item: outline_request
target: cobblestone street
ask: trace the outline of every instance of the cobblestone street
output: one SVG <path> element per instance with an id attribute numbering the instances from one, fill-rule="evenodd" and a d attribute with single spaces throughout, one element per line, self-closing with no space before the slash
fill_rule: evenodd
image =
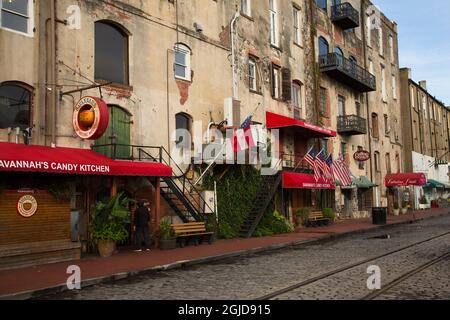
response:
<path id="1" fill-rule="evenodd" d="M 372 265 L 380 266 L 382 286 L 420 266 L 450 251 L 450 221 L 449 215 L 425 221 L 339 238 L 263 254 L 250 255 L 243 258 L 186 268 L 182 270 L 163 272 L 90 287 L 78 292 L 70 292 L 45 297 L 41 299 L 108 299 L 173 300 L 185 299 L 206 300 L 217 299 L 230 300 L 257 299 L 277 291 L 342 268 L 346 270 L 331 275 L 277 296 L 273 299 L 290 299 L 294 300 L 309 299 L 360 299 L 372 292 L 367 289 L 367 268 Z M 450 271 L 448 258 L 381 294 L 377 299 L 450 299 L 450 289 L 449 285 Z M 381 256 L 385 256 L 348 269 L 343 267 Z"/>

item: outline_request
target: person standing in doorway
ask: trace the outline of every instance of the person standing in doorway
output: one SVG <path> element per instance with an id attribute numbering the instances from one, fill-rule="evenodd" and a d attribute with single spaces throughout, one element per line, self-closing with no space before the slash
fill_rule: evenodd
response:
<path id="1" fill-rule="evenodd" d="M 151 204 L 146 200 L 141 200 L 138 204 L 138 208 L 135 213 L 134 226 L 134 231 L 136 236 L 136 240 L 137 252 L 150 251 L 150 237 L 149 224 L 151 220 L 151 216 L 149 208 Z"/>

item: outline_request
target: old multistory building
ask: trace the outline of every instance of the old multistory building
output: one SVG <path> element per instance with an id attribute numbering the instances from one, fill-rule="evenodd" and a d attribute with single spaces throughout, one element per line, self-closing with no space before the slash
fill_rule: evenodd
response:
<path id="1" fill-rule="evenodd" d="M 426 186 L 414 188 L 415 199 L 414 204 L 416 208 L 419 206 L 419 200 L 421 196 L 425 195 L 429 203 L 448 193 L 450 187 L 449 180 L 449 165 L 450 161 L 449 146 L 449 111 L 447 107 L 427 90 L 427 85 L 426 81 L 415 82 L 412 78 L 411 69 L 404 68 L 400 70 L 401 98 L 403 132 L 404 158 L 406 172 L 427 174 L 428 182 Z"/>
<path id="2" fill-rule="evenodd" d="M 203 218 L 201 214 L 216 210 L 204 204 L 205 197 L 193 185 L 202 182 L 199 175 L 224 148 L 223 139 L 210 129 L 235 130 L 250 120 L 255 126 L 257 135 L 254 149 L 272 153 L 274 167 L 282 178 L 277 185 L 277 209 L 293 220 L 296 210 L 304 207 L 333 208 L 343 217 L 366 216 L 372 206 L 391 206 L 396 192 L 385 187 L 384 178 L 387 174 L 403 172 L 403 160 L 400 108 L 397 26 L 365 0 L 334 1 L 320 0 L 196 0 L 126 1 L 112 0 L 48 1 L 18 0 L 1 2 L 0 47 L 0 145 L 9 157 L 0 162 L 0 171 L 14 171 L 4 174 L 9 192 L 6 196 L 13 207 L 18 195 L 52 181 L 58 185 L 68 184 L 69 197 L 62 208 L 46 193 L 36 195 L 37 201 L 46 201 L 66 212 L 54 240 L 66 240 L 72 217 L 78 212 L 81 233 L 71 240 L 85 242 L 88 238 L 89 213 L 96 202 L 122 191 L 133 198 L 153 198 L 154 228 L 162 216 L 171 215 L 186 221 Z M 323 179 L 315 180 L 311 166 L 303 158 L 312 147 L 332 155 L 334 160 L 343 157 L 353 175 L 353 185 L 343 188 Z M 31 236 L 0 244 L 21 245 L 44 240 L 33 231 Z M 11 228 L 25 221 L 5 216 L 0 207 L 0 217 L 9 221 Z M 61 251 L 80 250 L 76 245 L 66 243 L 57 255 L 67 258 Z M 201 160 L 200 156 L 209 143 L 215 145 L 212 154 Z M 371 155 L 364 161 L 355 160 L 354 154 Z M 62 164 L 57 161 L 56 154 L 66 158 Z M 12 143 L 28 145 L 24 148 L 13 147 Z M 34 229 L 30 222 L 24 232 Z M 77 158 L 77 168 L 69 162 Z M 51 218 L 56 211 L 47 210 Z"/>

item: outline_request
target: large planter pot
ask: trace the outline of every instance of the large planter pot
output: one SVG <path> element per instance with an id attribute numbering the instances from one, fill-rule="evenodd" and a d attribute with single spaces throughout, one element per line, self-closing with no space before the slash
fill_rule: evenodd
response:
<path id="1" fill-rule="evenodd" d="M 162 250 L 169 250 L 176 249 L 177 247 L 177 240 L 176 238 L 166 239 L 161 238 L 159 241 L 159 248 Z"/>
<path id="2" fill-rule="evenodd" d="M 395 209 L 393 210 L 394 216 L 399 216 L 400 212 L 400 209 Z"/>
<path id="3" fill-rule="evenodd" d="M 101 257 L 106 258 L 111 257 L 116 250 L 116 243 L 115 241 L 107 240 L 100 240 L 102 241 L 98 241 L 98 250 Z"/>
<path id="4" fill-rule="evenodd" d="M 408 208 L 403 208 L 402 207 L 401 212 L 403 215 L 407 214 L 408 210 Z"/>

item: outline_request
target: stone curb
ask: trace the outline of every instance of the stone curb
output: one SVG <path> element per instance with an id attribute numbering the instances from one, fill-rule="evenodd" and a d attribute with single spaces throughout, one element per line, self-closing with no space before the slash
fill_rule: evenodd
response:
<path id="1" fill-rule="evenodd" d="M 280 250 L 291 247 L 296 247 L 310 244 L 317 243 L 364 233 L 376 230 L 388 229 L 396 226 L 408 224 L 441 217 L 449 214 L 449 212 L 437 215 L 408 220 L 386 225 L 375 226 L 370 228 L 351 231 L 343 233 L 335 233 L 308 240 L 299 240 L 281 244 L 276 244 L 264 247 L 253 248 L 224 254 L 191 260 L 178 261 L 170 264 L 136 270 L 85 280 L 81 282 L 82 288 L 125 279 L 133 276 L 154 274 L 159 272 L 180 269 L 191 266 L 226 260 L 228 259 L 242 257 L 248 255 Z M 26 300 L 52 294 L 62 293 L 68 290 L 66 283 L 46 288 L 27 291 L 9 295 L 0 296 L 0 300 Z"/>

